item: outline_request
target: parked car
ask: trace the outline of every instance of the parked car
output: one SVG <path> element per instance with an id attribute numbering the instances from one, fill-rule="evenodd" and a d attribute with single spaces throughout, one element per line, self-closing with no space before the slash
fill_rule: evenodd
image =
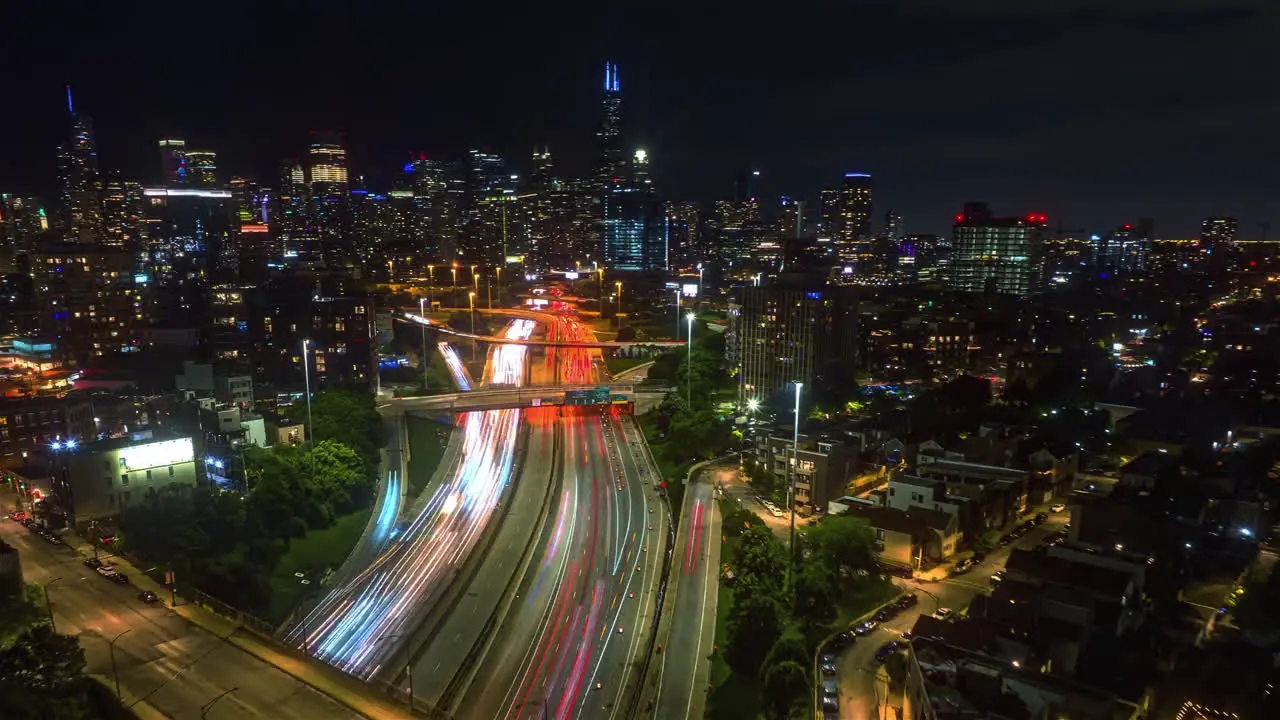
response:
<path id="1" fill-rule="evenodd" d="M 1056 503 L 1049 508 L 1054 513 L 1058 513 L 1062 512 L 1066 509 L 1066 505 L 1062 503 Z"/>
<path id="2" fill-rule="evenodd" d="M 157 594 L 151 591 L 143 591 L 138 596 L 139 600 L 145 603 L 150 604 L 155 603 L 158 599 Z"/>
<path id="3" fill-rule="evenodd" d="M 835 676 L 837 672 L 837 668 L 835 664 L 829 663 L 825 663 L 821 665 L 821 671 L 824 676 Z"/>
<path id="4" fill-rule="evenodd" d="M 839 710 L 839 704 L 838 695 L 824 695 L 821 702 L 824 711 L 833 713 Z"/>
<path id="5" fill-rule="evenodd" d="M 979 550 L 974 551 L 972 559 L 973 559 L 974 563 L 981 563 L 986 559 L 987 555 L 986 551 Z"/>
<path id="6" fill-rule="evenodd" d="M 901 645 L 901 641 L 895 640 L 886 643 L 879 648 L 875 654 L 875 659 L 880 662 L 885 662 L 889 656 L 896 652 Z"/>
<path id="7" fill-rule="evenodd" d="M 991 576 L 990 580 L 992 584 L 998 584 L 1002 582 L 1005 577 L 1006 571 L 1002 569 Z"/>
<path id="8" fill-rule="evenodd" d="M 965 558 L 956 563 L 952 571 L 952 575 L 961 575 L 966 573 L 972 569 L 974 563 L 971 559 Z"/>
<path id="9" fill-rule="evenodd" d="M 858 636 L 866 635 L 874 631 L 878 624 L 875 620 L 865 620 L 857 625 L 854 629 L 855 634 L 860 635 Z"/>
<path id="10" fill-rule="evenodd" d="M 896 604 L 903 609 L 911 607 L 917 604 L 919 600 L 917 594 L 913 593 L 908 593 L 899 599 Z"/>
<path id="11" fill-rule="evenodd" d="M 95 557 L 89 557 L 84 560 L 83 563 L 86 567 L 93 569 L 101 568 L 103 565 L 102 561 Z"/>
<path id="12" fill-rule="evenodd" d="M 1035 524 L 1039 525 L 1045 522 L 1048 518 L 1047 513 L 1038 513 L 1034 519 Z"/>
<path id="13" fill-rule="evenodd" d="M 839 693 L 839 686 L 835 680 L 827 679 L 822 682 L 821 690 L 824 697 L 838 697 Z"/>
<path id="14" fill-rule="evenodd" d="M 116 572 L 106 577 L 113 582 L 120 584 L 129 584 L 129 580 L 127 575 L 123 573 Z"/>
<path id="15" fill-rule="evenodd" d="M 934 613 L 934 617 L 940 620 L 948 620 L 954 615 L 954 611 L 951 608 L 941 607 Z"/>
<path id="16" fill-rule="evenodd" d="M 112 575 L 116 574 L 115 568 L 109 565 L 100 565 L 96 569 L 97 573 L 105 577 L 109 577 Z"/>
<path id="17" fill-rule="evenodd" d="M 856 634 L 851 630 L 846 630 L 837 635 L 828 643 L 828 647 L 835 649 L 840 649 L 852 644 L 856 641 Z"/>
<path id="18" fill-rule="evenodd" d="M 896 605 L 889 605 L 880 609 L 875 616 L 875 620 L 882 623 L 890 620 L 897 615 L 898 611 L 899 611 Z"/>
<path id="19" fill-rule="evenodd" d="M 21 522 L 26 519 L 27 516 L 25 512 L 19 511 L 9 512 L 9 518 L 13 521 L 17 522 Z"/>

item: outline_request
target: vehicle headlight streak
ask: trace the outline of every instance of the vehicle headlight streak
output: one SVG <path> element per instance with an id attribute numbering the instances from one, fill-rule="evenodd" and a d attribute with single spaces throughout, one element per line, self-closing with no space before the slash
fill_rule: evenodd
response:
<path id="1" fill-rule="evenodd" d="M 315 656 L 355 676 L 369 679 L 379 671 L 383 661 L 398 649 L 396 643 L 378 642 L 388 636 L 412 633 L 423 612 L 437 601 L 459 566 L 466 560 L 492 516 L 512 476 L 520 413 L 516 408 L 468 413 L 460 417 L 462 436 L 461 458 L 450 479 L 435 490 L 422 511 L 368 570 L 331 591 L 286 638 L 293 645 L 307 648 Z M 522 385 L 525 347 L 504 344 L 494 381 Z M 508 330 L 507 337 L 526 339 L 531 335 L 536 323 L 519 319 Z M 381 513 L 375 528 L 382 530 L 384 518 Z M 398 474 L 388 480 L 399 484 Z"/>

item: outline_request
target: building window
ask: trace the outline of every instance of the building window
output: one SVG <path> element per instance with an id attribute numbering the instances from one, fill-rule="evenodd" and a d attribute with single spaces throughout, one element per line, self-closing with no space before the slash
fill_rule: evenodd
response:
<path id="1" fill-rule="evenodd" d="M 112 479 L 109 475 L 105 479 L 105 483 L 107 488 L 110 489 L 113 487 L 112 484 Z"/>
<path id="2" fill-rule="evenodd" d="M 147 468 L 146 473 L 146 478 L 149 482 L 152 478 L 152 470 Z"/>
<path id="3" fill-rule="evenodd" d="M 104 468 L 105 471 L 110 472 L 112 469 L 111 465 L 109 460 L 105 459 L 103 464 Z"/>
<path id="4" fill-rule="evenodd" d="M 175 475 L 175 469 L 173 465 L 169 465 L 171 466 L 168 466 L 168 473 L 170 478 L 174 477 Z"/>
<path id="5" fill-rule="evenodd" d="M 129 474 L 124 472 L 121 476 L 121 482 L 122 486 L 128 486 L 129 482 Z"/>

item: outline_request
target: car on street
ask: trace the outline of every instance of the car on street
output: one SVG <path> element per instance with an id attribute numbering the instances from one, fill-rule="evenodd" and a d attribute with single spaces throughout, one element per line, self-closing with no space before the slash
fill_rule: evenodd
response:
<path id="1" fill-rule="evenodd" d="M 961 575 L 966 573 L 971 570 L 974 564 L 971 559 L 966 558 L 959 561 L 953 568 L 952 575 Z"/>
<path id="2" fill-rule="evenodd" d="M 899 608 L 904 609 L 911 607 L 917 604 L 919 600 L 917 593 L 908 593 L 899 599 L 896 604 Z"/>
<path id="3" fill-rule="evenodd" d="M 875 616 L 875 620 L 882 623 L 893 619 L 899 611 L 896 605 L 889 605 L 880 609 Z"/>
<path id="4" fill-rule="evenodd" d="M 865 620 L 853 628 L 855 633 L 860 636 L 866 635 L 874 631 L 878 624 L 875 620 Z"/>
<path id="5" fill-rule="evenodd" d="M 105 577 L 109 577 L 117 573 L 114 567 L 107 565 L 100 565 L 94 570 L 99 574 Z"/>
<path id="6" fill-rule="evenodd" d="M 1061 513 L 1066 509 L 1066 505 L 1062 503 L 1056 503 L 1050 507 L 1050 510 L 1055 513 Z"/>
<path id="7" fill-rule="evenodd" d="M 83 563 L 87 568 L 96 569 L 102 567 L 103 563 L 98 558 L 94 557 L 89 557 L 84 560 Z"/>
<path id="8" fill-rule="evenodd" d="M 941 607 L 934 613 L 934 617 L 940 620 L 948 620 L 954 615 L 954 611 L 951 608 Z"/>
<path id="9" fill-rule="evenodd" d="M 991 576 L 990 580 L 992 584 L 999 584 L 1004 580 L 1006 571 L 1002 569 L 1003 570 L 998 571 Z"/>
<path id="10" fill-rule="evenodd" d="M 851 630 L 847 630 L 838 634 L 829 641 L 828 646 L 833 649 L 840 649 L 848 646 L 852 644 L 856 641 L 856 634 Z"/>
<path id="11" fill-rule="evenodd" d="M 831 712 L 833 713 L 839 710 L 839 704 L 838 695 L 824 695 L 821 702 L 824 711 Z"/>
<path id="12" fill-rule="evenodd" d="M 1039 525 L 1045 522 L 1048 518 L 1047 514 L 1042 512 L 1037 514 L 1034 519 L 1036 525 Z"/>
<path id="13" fill-rule="evenodd" d="M 901 646 L 901 641 L 897 640 L 893 640 L 886 643 L 876 650 L 875 659 L 880 662 L 885 662 L 889 656 L 896 652 Z"/>
<path id="14" fill-rule="evenodd" d="M 9 512 L 9 519 L 16 522 L 21 522 L 25 520 L 27 516 L 25 512 L 19 511 Z"/>
<path id="15" fill-rule="evenodd" d="M 151 604 L 157 602 L 158 598 L 157 594 L 151 591 L 142 591 L 138 596 L 139 600 L 147 604 Z"/>
<path id="16" fill-rule="evenodd" d="M 984 561 L 987 555 L 985 551 L 978 550 L 973 553 L 973 558 L 974 563 L 980 563 Z"/>
<path id="17" fill-rule="evenodd" d="M 116 572 L 108 576 L 108 579 L 117 584 L 129 584 L 129 580 L 127 574 Z"/>
<path id="18" fill-rule="evenodd" d="M 824 676 L 835 676 L 837 672 L 837 666 L 833 663 L 825 663 L 821 665 L 821 671 Z"/>
<path id="19" fill-rule="evenodd" d="M 826 679 L 822 681 L 821 690 L 823 698 L 824 707 L 826 707 L 826 703 L 829 699 L 835 702 L 837 709 L 838 705 L 839 687 L 837 682 L 832 679 Z"/>

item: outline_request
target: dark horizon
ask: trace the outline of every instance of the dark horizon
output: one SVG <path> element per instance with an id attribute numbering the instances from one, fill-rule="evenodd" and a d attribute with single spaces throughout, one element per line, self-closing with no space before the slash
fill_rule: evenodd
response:
<path id="1" fill-rule="evenodd" d="M 222 5 L 214 18 L 161 6 L 66 11 L 50 6 L 15 8 L 3 54 L 13 71 L 5 93 L 14 111 L 0 115 L 0 191 L 53 196 L 57 146 L 66 128 L 64 85 L 73 85 L 77 109 L 94 118 L 102 170 L 117 169 L 146 183 L 159 177 L 158 139 L 169 135 L 217 152 L 224 180 L 235 173 L 274 186 L 280 159 L 304 154 L 310 130 L 341 130 L 346 136 L 351 177 L 365 176 L 373 189 L 385 188 L 410 153 L 457 160 L 470 148 L 492 148 L 522 173 L 534 147 L 549 146 L 560 174 L 584 175 L 592 165 L 594 126 L 606 60 L 618 63 L 627 146 L 650 152 L 655 182 L 666 198 L 706 201 L 731 195 L 736 171 L 760 169 L 759 194 L 767 213 L 780 194 L 814 200 L 820 187 L 837 185 L 845 171 L 874 174 L 876 225 L 890 208 L 903 216 L 907 232 L 944 232 L 963 201 L 986 200 L 997 214 L 1045 213 L 1051 225 L 1100 231 L 1142 217 L 1155 218 L 1157 237 L 1192 237 L 1204 215 L 1238 216 L 1242 238 L 1253 238 L 1271 217 L 1274 183 L 1268 170 L 1280 156 L 1280 143 L 1269 129 L 1280 117 L 1280 101 L 1262 92 L 1279 61 L 1265 48 L 1278 12 L 1254 0 L 1224 8 L 1210 2 L 1114 2 L 1104 8 L 1067 0 L 1039 3 L 1033 8 L 996 1 L 922 4 L 908 11 L 877 1 L 853 9 L 765 12 L 765 4 L 725 14 L 694 8 L 632 10 L 587 4 L 551 16 L 526 8 L 362 13 L 309 6 L 305 15 L 278 8 Z"/>

